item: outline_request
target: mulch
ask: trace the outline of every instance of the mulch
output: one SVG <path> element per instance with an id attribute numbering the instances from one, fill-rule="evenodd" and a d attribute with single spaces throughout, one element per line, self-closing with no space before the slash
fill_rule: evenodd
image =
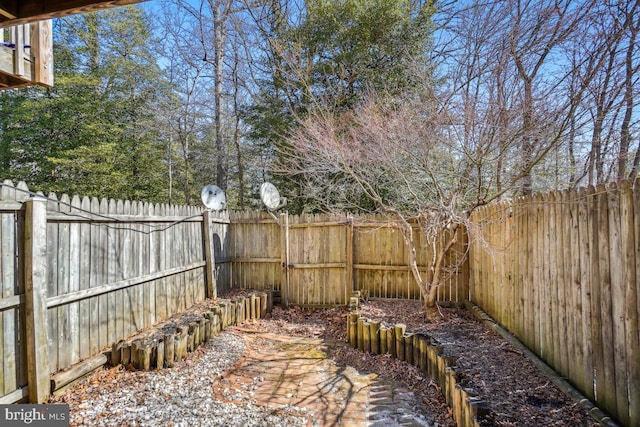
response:
<path id="1" fill-rule="evenodd" d="M 407 324 L 407 332 L 424 332 L 438 340 L 447 356 L 455 357 L 463 373 L 463 384 L 474 389 L 489 404 L 490 414 L 482 419 L 482 424 L 488 426 L 594 426 L 599 425 L 581 406 L 563 393 L 517 349 L 463 308 L 441 308 L 442 318 L 434 322 L 425 322 L 421 302 L 402 300 L 371 300 L 360 305 L 360 316 L 381 321 L 389 326 L 398 323 Z M 338 363 L 364 371 L 375 372 L 403 383 L 419 397 L 426 413 L 432 413 L 440 426 L 454 426 L 451 411 L 444 401 L 438 386 L 415 367 L 387 356 L 364 353 L 350 347 L 346 341 L 347 311 L 344 307 L 324 310 L 305 310 L 295 307 L 286 309 L 275 307 L 269 319 L 261 319 L 248 327 L 279 333 L 321 338 L 335 343 L 331 356 Z"/>
<path id="2" fill-rule="evenodd" d="M 407 332 L 423 332 L 440 342 L 446 356 L 454 357 L 465 387 L 473 388 L 488 405 L 491 411 L 482 421 L 483 426 L 597 426 L 597 422 L 591 418 L 584 408 L 564 394 L 517 349 L 464 308 L 441 308 L 442 318 L 431 322 L 425 321 L 421 302 L 405 300 L 370 300 L 360 305 L 360 316 L 389 325 L 405 323 Z M 387 355 L 374 355 L 353 349 L 346 341 L 347 307 L 319 310 L 307 310 L 296 307 L 283 308 L 276 306 L 267 318 L 246 322 L 237 330 L 237 334 L 267 331 L 276 334 L 322 339 L 328 343 L 328 355 L 338 366 L 351 367 L 363 373 L 374 373 L 405 385 L 418 399 L 419 409 L 436 422 L 438 426 L 451 427 L 455 426 L 451 411 L 436 383 L 417 368 Z M 110 400 L 120 402 L 124 386 L 130 383 L 132 389 L 143 384 L 138 376 L 145 377 L 156 373 L 139 373 L 113 368 L 96 373 L 62 397 L 53 400 L 71 404 L 75 419 L 74 425 L 86 424 L 81 421 L 88 411 L 92 412 L 90 425 L 100 417 L 106 417 L 101 425 L 113 425 L 114 402 L 95 404 L 101 398 L 111 394 Z M 207 345 L 188 355 L 184 362 L 171 369 L 157 371 L 171 373 L 173 383 L 179 384 L 185 372 L 190 372 L 190 360 L 202 359 L 212 349 Z M 172 317 L 171 323 L 180 324 L 183 320 L 208 309 L 215 302 L 207 300 L 194 306 L 186 313 Z M 234 347 L 233 351 L 223 350 L 220 356 L 226 355 L 229 361 L 211 361 L 211 366 L 228 370 L 242 350 Z M 263 409 L 249 403 L 237 408 L 247 420 L 264 418 Z M 206 402 L 210 410 L 225 407 L 213 397 Z M 132 403 L 122 401 L 122 412 L 133 410 Z M 157 402 L 158 414 L 168 406 L 166 402 Z M 292 426 L 300 414 L 292 413 L 288 421 Z M 223 420 L 222 415 L 228 409 L 220 409 L 216 419 Z M 177 405 L 173 412 L 188 410 Z M 201 402 L 201 397 L 194 396 L 195 402 Z M 233 294 L 222 295 L 229 299 Z M 171 419 L 172 414 L 163 414 Z"/>

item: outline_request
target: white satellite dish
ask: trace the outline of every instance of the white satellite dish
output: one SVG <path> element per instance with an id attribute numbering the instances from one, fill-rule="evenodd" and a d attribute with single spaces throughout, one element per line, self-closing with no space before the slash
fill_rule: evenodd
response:
<path id="1" fill-rule="evenodd" d="M 211 210 L 218 211 L 222 210 L 226 208 L 226 197 L 224 191 L 216 185 L 206 185 L 201 192 L 201 197 L 202 201 L 206 208 Z"/>
<path id="2" fill-rule="evenodd" d="M 287 202 L 286 198 L 281 197 L 276 187 L 272 183 L 268 182 L 264 182 L 261 186 L 260 191 L 261 200 L 269 212 L 277 210 L 285 206 Z"/>

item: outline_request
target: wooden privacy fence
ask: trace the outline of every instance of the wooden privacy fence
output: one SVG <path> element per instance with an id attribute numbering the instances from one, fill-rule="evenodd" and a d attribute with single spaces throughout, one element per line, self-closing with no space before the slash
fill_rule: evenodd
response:
<path id="1" fill-rule="evenodd" d="M 390 217 L 381 215 L 355 216 L 353 222 L 353 263 L 355 290 L 364 290 L 372 297 L 382 298 L 415 299 L 423 298 L 409 267 L 409 247 L 405 244 L 399 224 Z M 443 280 L 438 288 L 437 301 L 461 301 L 469 299 L 467 249 L 467 238 L 465 230 L 459 230 L 457 240 L 445 258 Z M 431 273 L 431 264 L 434 257 L 434 249 L 438 250 L 442 247 L 444 239 L 449 236 L 444 232 L 434 248 L 419 229 L 414 229 L 417 262 L 421 275 L 428 280 Z"/>
<path id="2" fill-rule="evenodd" d="M 345 305 L 354 289 L 364 290 L 374 298 L 420 298 L 420 292 L 407 267 L 407 252 L 397 227 L 384 217 L 355 218 L 344 216 L 313 215 L 291 216 L 283 212 L 276 221 L 265 212 L 234 212 L 218 214 L 194 207 L 161 205 L 73 196 L 33 197 L 24 182 L 15 187 L 7 180 L 0 189 L 0 272 L 2 279 L 0 312 L 0 403 L 11 403 L 28 397 L 32 401 L 41 402 L 49 392 L 50 375 L 96 355 L 118 342 L 176 313 L 186 310 L 195 302 L 232 288 L 275 289 L 283 303 L 311 307 Z M 452 261 L 451 276 L 440 288 L 440 300 L 467 300 L 468 290 L 466 264 L 459 264 L 465 249 L 463 238 Z M 418 248 L 420 269 L 428 275 L 431 255 L 428 248 Z"/>
<path id="3" fill-rule="evenodd" d="M 274 289 L 284 304 L 317 307 L 345 305 L 355 289 L 376 298 L 420 298 L 420 292 L 408 267 L 408 252 L 399 227 L 391 218 L 379 216 L 313 215 L 292 216 L 282 212 L 276 220 L 265 212 L 234 212 L 218 214 L 196 208 L 51 195 L 34 199 L 25 184 L 4 183 L 0 190 L 0 276 L 2 280 L 0 306 L 0 403 L 10 403 L 26 398 L 40 403 L 48 393 L 50 375 L 65 369 L 207 297 L 231 288 Z M 637 279 L 640 272 L 640 200 L 640 183 L 615 185 L 532 196 L 481 208 L 473 213 L 469 235 L 461 235 L 446 261 L 447 279 L 438 290 L 438 300 L 459 301 L 470 299 L 503 325 L 584 394 L 624 426 L 640 425 L 640 296 Z M 429 276 L 433 247 L 416 240 L 419 271 Z"/>
<path id="4" fill-rule="evenodd" d="M 219 280 L 234 288 L 251 288 L 261 290 L 270 286 L 282 295 L 282 303 L 310 307 L 330 307 L 347 304 L 353 290 L 364 290 L 371 298 L 420 299 L 422 294 L 408 267 L 408 250 L 399 227 L 390 217 L 377 216 L 317 215 L 296 215 L 280 214 L 277 222 L 265 212 L 231 212 L 224 259 L 216 260 L 219 270 Z M 468 299 L 468 265 L 466 261 L 466 236 L 461 232 L 461 236 L 446 261 L 447 271 L 444 282 L 438 289 L 438 300 L 459 301 Z M 417 258 L 420 270 L 427 278 L 430 273 L 430 263 L 433 257 L 432 247 L 426 244 L 420 232 L 416 231 Z"/>
<path id="5" fill-rule="evenodd" d="M 161 205 L 63 196 L 32 197 L 23 182 L 16 187 L 5 181 L 0 190 L 0 269 L 2 277 L 2 297 L 0 301 L 0 354 L 2 358 L 0 381 L 0 403 L 11 403 L 28 396 L 31 401 L 41 402 L 49 391 L 49 375 L 97 354 L 112 344 L 189 307 L 206 296 L 215 297 L 215 274 L 213 262 L 216 250 L 222 250 L 218 233 L 228 226 L 228 220 L 194 207 Z"/>
<path id="6" fill-rule="evenodd" d="M 473 213 L 470 250 L 471 300 L 507 328 L 557 372 L 622 425 L 640 426 L 640 294 L 638 284 L 640 265 L 640 182 L 591 188 L 524 197 L 482 208 Z"/>

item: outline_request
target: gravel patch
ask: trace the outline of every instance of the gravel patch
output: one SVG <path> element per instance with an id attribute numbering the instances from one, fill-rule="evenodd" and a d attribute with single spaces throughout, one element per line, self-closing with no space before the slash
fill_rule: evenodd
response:
<path id="1" fill-rule="evenodd" d="M 255 405 L 248 394 L 233 393 L 234 403 L 224 402 L 215 396 L 214 387 L 224 372 L 235 364 L 244 354 L 246 347 L 243 338 L 228 332 L 223 333 L 201 346 L 172 368 L 149 372 L 131 371 L 121 368 L 104 369 L 82 380 L 79 384 L 62 395 L 52 399 L 52 403 L 66 403 L 70 405 L 70 422 L 72 426 L 244 426 L 307 426 L 310 416 L 299 408 L 282 406 L 277 408 Z"/>

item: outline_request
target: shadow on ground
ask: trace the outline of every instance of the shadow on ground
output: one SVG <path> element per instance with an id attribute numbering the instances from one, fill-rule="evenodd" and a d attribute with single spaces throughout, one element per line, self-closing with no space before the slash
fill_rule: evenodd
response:
<path id="1" fill-rule="evenodd" d="M 315 426 L 428 426 L 433 424 L 429 415 L 418 412 L 415 395 L 399 383 L 380 378 L 376 373 L 362 373 L 349 366 L 339 366 L 328 356 L 330 344 L 319 339 L 285 336 L 268 333 L 246 333 L 236 331 L 244 335 L 249 349 L 244 358 L 224 375 L 216 391 L 219 398 L 231 402 L 249 397 L 254 403 L 270 407 L 277 411 L 292 407 L 303 409 L 309 414 L 309 424 Z"/>

